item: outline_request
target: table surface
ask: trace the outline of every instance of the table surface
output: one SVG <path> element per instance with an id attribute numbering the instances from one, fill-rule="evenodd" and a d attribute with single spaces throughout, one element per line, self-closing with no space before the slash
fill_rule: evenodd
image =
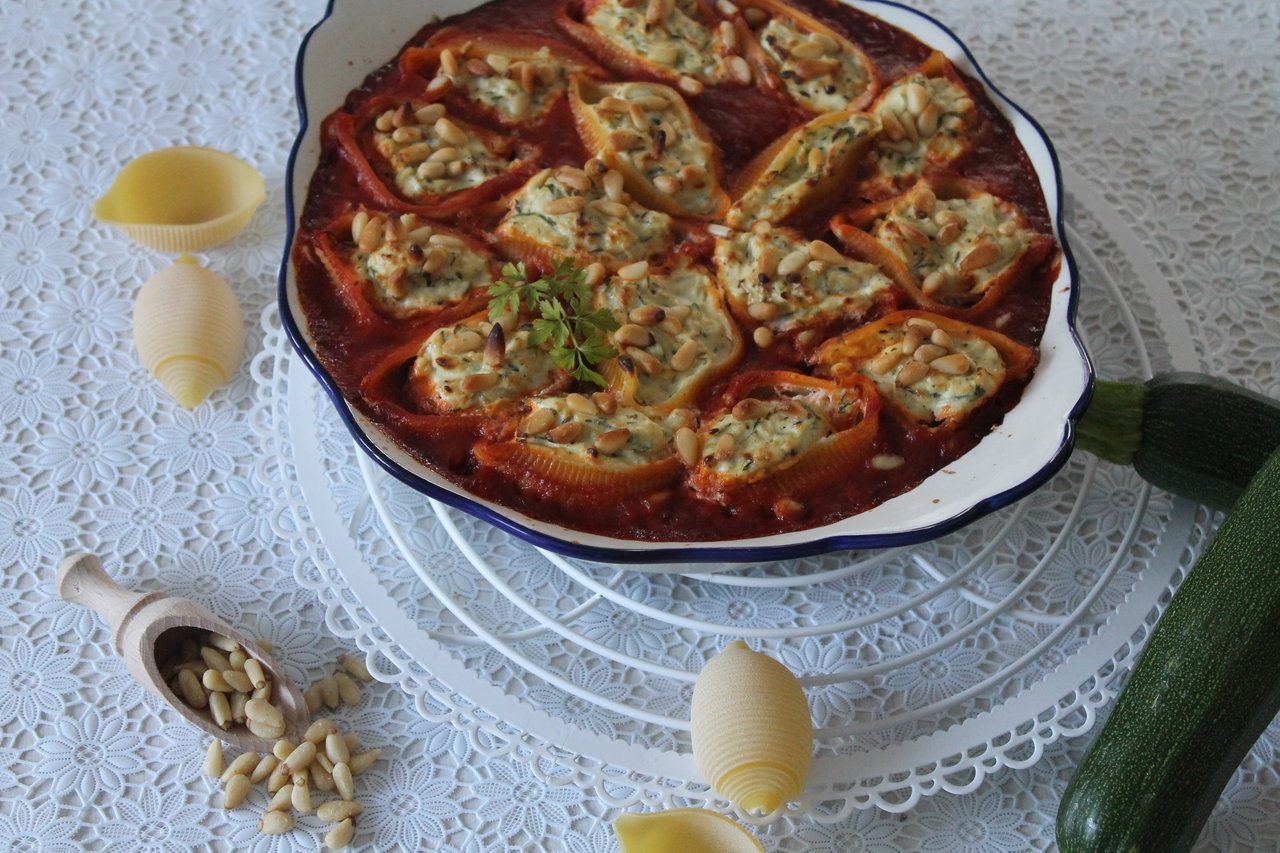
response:
<path id="1" fill-rule="evenodd" d="M 292 95 L 293 56 L 304 31 L 325 12 L 322 0 L 207 0 L 199 5 L 170 0 L 5 0 L 0 39 L 0 107 L 3 111 L 0 262 L 0 566 L 0 843 L 24 850 L 316 849 L 325 825 L 307 817 L 290 836 L 260 837 L 253 826 L 261 806 L 224 812 L 200 768 L 205 739 L 132 683 L 96 616 L 58 601 L 51 582 L 58 559 L 69 550 L 95 550 L 124 584 L 196 599 L 249 632 L 275 641 L 287 668 L 305 684 L 327 673 L 344 647 L 323 625 L 321 603 L 294 582 L 296 556 L 272 526 L 272 498 L 258 475 L 259 443 L 247 419 L 257 391 L 246 370 L 194 411 L 182 410 L 139 368 L 129 318 L 138 284 L 172 261 L 93 221 L 88 208 L 127 159 L 169 144 L 203 144 L 234 152 L 263 171 L 270 196 L 243 234 L 200 258 L 233 285 L 249 324 L 248 354 L 262 346 L 258 319 L 271 300 L 283 237 L 283 175 L 296 124 Z M 947 22 L 970 47 L 992 81 L 1045 125 L 1067 167 L 1086 176 L 1132 224 L 1185 312 L 1206 370 L 1280 396 L 1280 321 L 1280 134 L 1280 4 L 1263 0 L 1146 3 L 1135 0 L 992 0 L 931 3 L 917 5 Z M 395 687 L 373 684 L 358 705 L 335 715 L 366 744 L 383 746 L 385 758 L 358 782 L 366 810 L 356 842 L 367 849 L 615 851 L 613 813 L 576 788 L 544 784 L 514 758 L 484 759 L 461 732 L 425 721 Z M 861 811 L 843 825 L 760 831 L 766 850 L 1003 851 L 1052 849 L 1052 812 L 1087 740 L 1053 744 L 1029 769 L 1001 769 L 973 794 L 930 796 L 904 816 Z M 1232 779 L 1197 850 L 1280 850 L 1280 727 L 1274 724 Z"/>

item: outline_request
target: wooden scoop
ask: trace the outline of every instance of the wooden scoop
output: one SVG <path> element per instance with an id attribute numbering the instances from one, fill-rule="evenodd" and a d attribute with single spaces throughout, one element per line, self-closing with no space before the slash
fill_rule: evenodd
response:
<path id="1" fill-rule="evenodd" d="M 247 751 L 270 752 L 275 741 L 258 737 L 241 724 L 233 723 L 228 731 L 218 727 L 207 710 L 198 710 L 188 705 L 168 684 L 161 673 L 179 662 L 184 639 L 203 644 L 206 632 L 217 633 L 239 644 L 248 655 L 258 660 L 273 683 L 270 701 L 283 715 L 285 727 L 283 737 L 297 743 L 311 723 L 303 696 L 285 672 L 261 647 L 196 603 L 186 599 L 169 598 L 160 592 L 134 593 L 119 586 L 106 573 L 99 558 L 89 553 L 65 557 L 58 569 L 56 582 L 59 595 L 66 601 L 88 607 L 102 616 L 112 631 L 117 652 L 122 655 L 134 680 L 180 712 L 185 718 L 218 739 Z"/>

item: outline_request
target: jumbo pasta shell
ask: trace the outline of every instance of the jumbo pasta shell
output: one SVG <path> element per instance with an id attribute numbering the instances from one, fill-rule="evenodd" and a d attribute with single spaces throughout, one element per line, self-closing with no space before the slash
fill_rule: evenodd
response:
<path id="1" fill-rule="evenodd" d="M 749 813 L 771 813 L 801 793 L 812 762 L 813 738 L 812 721 L 802 687 L 796 677 L 784 665 L 736 640 L 706 664 L 695 685 L 691 710 L 693 757 L 701 773 L 718 792 Z"/>
<path id="2" fill-rule="evenodd" d="M 624 813 L 615 820 L 614 829 L 619 841 L 621 853 L 667 853 L 678 850 L 695 850 L 701 853 L 764 853 L 762 846 L 753 836 L 737 823 L 722 815 L 705 809 L 683 808 L 647 813 Z"/>
<path id="3" fill-rule="evenodd" d="M 133 317 L 135 343 L 142 363 L 181 404 L 188 408 L 196 406 L 234 374 L 243 355 L 244 323 L 240 307 L 232 290 L 222 278 L 199 265 L 187 254 L 174 265 L 159 272 L 145 283 L 139 291 Z"/>
<path id="4" fill-rule="evenodd" d="M 106 193 L 93 204 L 92 213 L 100 221 L 122 228 L 134 241 L 159 251 L 176 253 L 204 251 L 231 238 L 242 230 L 266 196 L 264 180 L 258 170 L 229 154 L 206 147 L 170 147 L 137 157 L 123 168 Z"/>

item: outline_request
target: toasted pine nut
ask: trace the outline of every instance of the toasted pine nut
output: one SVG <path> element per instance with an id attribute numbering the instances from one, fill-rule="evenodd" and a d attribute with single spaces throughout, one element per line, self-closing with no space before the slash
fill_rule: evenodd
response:
<path id="1" fill-rule="evenodd" d="M 916 348 L 913 354 L 914 359 L 921 362 L 929 363 L 947 354 L 949 350 L 931 343 L 926 343 Z"/>
<path id="2" fill-rule="evenodd" d="M 645 328 L 637 324 L 629 323 L 623 325 L 614 332 L 614 338 L 620 345 L 646 347 L 653 343 L 653 335 Z"/>
<path id="3" fill-rule="evenodd" d="M 905 323 L 905 328 L 917 328 L 923 336 L 925 334 L 930 334 L 937 328 L 936 324 L 932 321 L 922 317 L 911 317 Z"/>
<path id="4" fill-rule="evenodd" d="M 262 757 L 254 768 L 250 775 L 250 781 L 256 784 L 269 777 L 279 764 L 279 760 L 275 755 L 268 753 Z"/>
<path id="5" fill-rule="evenodd" d="M 350 753 L 342 736 L 336 733 L 330 733 L 325 740 L 325 748 L 327 757 L 335 764 L 347 762 L 350 757 Z"/>
<path id="6" fill-rule="evenodd" d="M 629 318 L 632 322 L 641 326 L 648 326 L 655 325 L 663 321 L 666 317 L 667 312 L 662 307 L 654 305 L 643 305 L 631 310 Z"/>
<path id="7" fill-rule="evenodd" d="M 494 373 L 477 373 L 466 376 L 462 382 L 462 390 L 469 393 L 481 392 L 492 388 L 496 386 L 500 377 Z M 334 674 L 335 681 L 339 674 L 349 682 L 352 680 L 344 672 Z M 340 697 L 342 691 L 338 689 Z"/>
<path id="8" fill-rule="evenodd" d="M 736 446 L 736 442 L 733 435 L 729 433 L 721 433 L 716 440 L 711 454 L 717 459 L 724 459 L 732 455 Z"/>
<path id="9" fill-rule="evenodd" d="M 896 142 L 902 140 L 907 136 L 902 122 L 899 118 L 894 110 L 886 107 L 879 114 L 885 134 L 891 141 Z"/>
<path id="10" fill-rule="evenodd" d="M 214 692 L 209 695 L 209 710 L 216 725 L 225 730 L 233 723 L 229 701 L 225 693 Z"/>
<path id="11" fill-rule="evenodd" d="M 275 792 L 264 811 L 266 813 L 289 809 L 292 803 L 292 795 L 293 787 L 291 783 L 285 785 Z"/>
<path id="12" fill-rule="evenodd" d="M 934 103 L 930 103 L 920 114 L 916 124 L 919 134 L 922 138 L 933 136 L 936 132 L 938 127 L 939 113 L 938 106 Z"/>
<path id="13" fill-rule="evenodd" d="M 929 366 L 944 374 L 953 375 L 963 375 L 969 372 L 972 362 L 965 353 L 959 352 L 934 360 Z"/>
<path id="14" fill-rule="evenodd" d="M 617 400 L 612 393 L 604 391 L 592 393 L 591 399 L 601 414 L 609 415 L 613 414 L 617 409 Z"/>
<path id="15" fill-rule="evenodd" d="M 592 180 L 586 173 L 579 169 L 573 167 L 565 166 L 555 172 L 556 179 L 561 183 L 579 192 L 586 192 L 592 188 Z"/>
<path id="16" fill-rule="evenodd" d="M 561 444 L 570 443 L 576 440 L 580 435 L 582 431 L 582 427 L 581 423 L 574 421 L 568 421 L 557 426 L 551 429 L 547 432 L 547 439 L 554 443 Z"/>
<path id="17" fill-rule="evenodd" d="M 432 125 L 446 114 L 446 108 L 444 104 L 440 103 L 431 103 L 415 111 L 414 116 L 416 121 L 421 125 Z"/>
<path id="18" fill-rule="evenodd" d="M 202 686 L 200 679 L 189 669 L 183 669 L 178 672 L 177 681 L 181 695 L 186 703 L 193 708 L 202 709 L 208 706 L 208 697 Z"/>
<path id="19" fill-rule="evenodd" d="M 682 427 L 675 433 L 674 440 L 677 453 L 686 466 L 693 468 L 698 463 L 699 450 L 697 434 L 690 427 Z"/>
<path id="20" fill-rule="evenodd" d="M 753 319 L 764 322 L 774 319 L 778 316 L 779 310 L 777 304 L 770 302 L 762 301 L 749 304 L 747 307 L 747 313 Z"/>
<path id="21" fill-rule="evenodd" d="M 352 772 L 353 776 L 359 775 L 366 771 L 379 757 L 381 752 L 381 748 L 376 748 L 353 755 L 347 763 Z"/>
<path id="22" fill-rule="evenodd" d="M 223 768 L 223 753 L 221 741 L 215 738 L 209 745 L 206 751 L 203 767 L 203 774 L 210 777 L 221 777 Z"/>
<path id="23" fill-rule="evenodd" d="M 583 210 L 585 205 L 585 199 L 581 196 L 571 195 L 556 199 L 548 203 L 544 207 L 544 212 L 548 215 L 556 215 L 579 212 Z"/>
<path id="24" fill-rule="evenodd" d="M 930 339 L 933 344 L 948 349 L 954 347 L 954 340 L 950 334 L 941 328 L 936 328 L 931 331 Z"/>
<path id="25" fill-rule="evenodd" d="M 362 804 L 353 800 L 329 800 L 316 808 L 316 818 L 326 822 L 338 822 L 355 816 L 363 812 L 364 808 Z"/>
<path id="26" fill-rule="evenodd" d="M 315 758 L 317 750 L 314 742 L 307 740 L 298 745 L 280 765 L 286 774 L 293 775 L 306 769 Z"/>
<path id="27" fill-rule="evenodd" d="M 603 281 L 607 271 L 602 262 L 593 262 L 586 267 L 584 271 L 584 283 L 589 287 L 593 287 Z"/>
<path id="28" fill-rule="evenodd" d="M 650 375 L 658 375 L 662 370 L 663 366 L 661 361 L 655 356 L 645 350 L 632 346 L 625 347 L 625 355 L 632 359 L 644 372 Z"/>
<path id="29" fill-rule="evenodd" d="M 637 281 L 643 278 L 648 274 L 649 266 L 647 261 L 641 260 L 621 267 L 617 272 L 618 277 L 626 281 Z"/>
<path id="30" fill-rule="evenodd" d="M 267 684 L 267 678 L 264 670 L 260 662 L 255 659 L 250 658 L 245 661 L 243 670 L 248 677 L 254 689 L 259 689 L 264 688 Z"/>
<path id="31" fill-rule="evenodd" d="M 653 179 L 652 183 L 659 191 L 669 195 L 674 195 L 680 192 L 683 186 L 679 178 L 669 175 L 659 175 Z"/>
<path id="32" fill-rule="evenodd" d="M 895 380 L 896 384 L 901 387 L 905 387 L 913 384 L 925 378 L 929 372 L 929 365 L 922 362 L 912 360 L 903 365 L 896 375 Z"/>
<path id="33" fill-rule="evenodd" d="M 939 245 L 948 245 L 956 240 L 959 236 L 963 227 L 953 222 L 945 225 L 940 228 L 935 239 Z"/>
<path id="34" fill-rule="evenodd" d="M 754 398 L 746 398 L 736 403 L 731 412 L 735 418 L 740 421 L 744 421 L 757 419 L 765 415 L 768 411 L 767 405 L 761 400 Z"/>
<path id="35" fill-rule="evenodd" d="M 904 354 L 910 355 L 922 343 L 923 335 L 920 329 L 916 327 L 908 327 L 907 331 L 899 345 L 899 351 Z"/>
<path id="36" fill-rule="evenodd" d="M 572 393 L 566 396 L 565 401 L 569 408 L 578 413 L 591 416 L 599 413 L 598 409 L 592 400 L 581 394 L 577 393 Z"/>
<path id="37" fill-rule="evenodd" d="M 924 86 L 917 82 L 912 82 L 906 85 L 905 96 L 908 110 L 915 115 L 920 115 L 930 101 L 930 96 L 928 91 Z"/>
<path id="38" fill-rule="evenodd" d="M 821 57 L 825 52 L 823 46 L 815 40 L 810 40 L 796 45 L 791 51 L 791 55 L 797 58 L 810 59 L 815 59 Z"/>
<path id="39" fill-rule="evenodd" d="M 551 429 L 556 424 L 557 416 L 553 409 L 544 407 L 535 409 L 525 420 L 522 428 L 526 435 L 539 435 Z"/>
<path id="40" fill-rule="evenodd" d="M 813 240 L 808 246 L 808 250 L 811 257 L 829 264 L 839 264 L 843 263 L 845 259 L 836 249 L 826 242 L 819 240 Z"/>
<path id="41" fill-rule="evenodd" d="M 275 835 L 281 834 L 291 831 L 294 827 L 294 818 L 290 812 L 282 810 L 272 810 L 265 813 L 256 826 L 262 834 Z"/>
<path id="42" fill-rule="evenodd" d="M 999 258 L 1000 254 L 999 246 L 994 243 L 983 242 L 973 249 L 960 261 L 959 268 L 962 272 L 969 272 L 989 266 Z"/>
<path id="43" fill-rule="evenodd" d="M 631 438 L 631 430 L 624 428 L 618 428 L 599 435 L 592 446 L 600 453 L 606 455 L 612 455 L 624 448 Z"/>
<path id="44" fill-rule="evenodd" d="M 324 838 L 324 844 L 330 850 L 337 850 L 346 847 L 352 840 L 354 836 L 354 824 L 351 818 L 346 818 L 326 834 Z"/>
<path id="45" fill-rule="evenodd" d="M 340 671 L 333 674 L 342 703 L 348 705 L 356 705 L 360 700 L 362 691 L 358 684 L 345 672 Z M 492 377 L 497 378 L 495 374 L 487 374 Z"/>
<path id="46" fill-rule="evenodd" d="M 350 766 L 345 761 L 334 765 L 332 773 L 336 789 L 340 796 L 345 800 L 350 800 L 354 799 L 353 775 Z"/>
<path id="47" fill-rule="evenodd" d="M 208 667 L 219 672 L 231 668 L 229 660 L 225 654 L 218 650 L 209 646 L 205 646 L 200 649 L 200 656 Z"/>
<path id="48" fill-rule="evenodd" d="M 670 357 L 670 365 L 672 369 L 678 372 L 682 372 L 691 368 L 700 350 L 699 346 L 695 340 L 690 339 L 685 341 L 675 353 Z"/>
<path id="49" fill-rule="evenodd" d="M 930 295 L 942 288 L 946 281 L 945 277 L 942 272 L 936 270 L 929 273 L 924 279 L 921 284 L 921 289 L 926 295 Z"/>
<path id="50" fill-rule="evenodd" d="M 273 745 L 272 753 L 276 758 L 282 761 L 288 757 L 295 749 L 294 745 L 289 740 L 279 740 Z"/>
<path id="51" fill-rule="evenodd" d="M 868 365 L 873 372 L 879 374 L 887 374 L 896 366 L 901 359 L 902 355 L 900 352 L 883 352 L 871 360 Z"/>
<path id="52" fill-rule="evenodd" d="M 782 258 L 778 265 L 777 272 L 780 275 L 785 276 L 798 271 L 807 264 L 810 259 L 809 250 L 807 246 L 796 249 Z"/>
<path id="53" fill-rule="evenodd" d="M 224 795 L 222 809 L 228 810 L 238 806 L 247 798 L 252 786 L 248 777 L 238 773 L 229 778 L 224 789 Z"/>
<path id="54" fill-rule="evenodd" d="M 704 88 L 703 84 L 695 78 L 685 75 L 681 75 L 677 81 L 677 86 L 683 93 L 695 96 L 701 94 Z"/>
<path id="55" fill-rule="evenodd" d="M 766 326 L 758 326 L 753 333 L 753 340 L 757 346 L 763 349 L 768 347 L 773 343 L 774 337 L 773 331 Z"/>

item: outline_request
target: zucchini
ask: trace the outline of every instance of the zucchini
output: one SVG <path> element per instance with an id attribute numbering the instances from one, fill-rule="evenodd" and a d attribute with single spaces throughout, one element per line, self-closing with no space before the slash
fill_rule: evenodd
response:
<path id="1" fill-rule="evenodd" d="M 1190 849 L 1234 770 L 1280 708 L 1280 550 L 1275 541 L 1280 531 L 1280 449 L 1264 463 L 1168 605 L 1107 720 L 1072 779 L 1059 806 L 1056 833 L 1061 853 L 1176 853 Z M 1238 432 L 1242 424 L 1224 421 L 1224 427 Z"/>
<path id="2" fill-rule="evenodd" d="M 1111 462 L 1133 465 L 1139 475 L 1152 484 L 1219 510 L 1229 509 L 1271 453 L 1280 445 L 1280 403 L 1227 381 L 1195 373 L 1179 372 L 1159 375 L 1143 385 L 1098 381 L 1093 399 L 1078 425 L 1077 446 Z"/>

